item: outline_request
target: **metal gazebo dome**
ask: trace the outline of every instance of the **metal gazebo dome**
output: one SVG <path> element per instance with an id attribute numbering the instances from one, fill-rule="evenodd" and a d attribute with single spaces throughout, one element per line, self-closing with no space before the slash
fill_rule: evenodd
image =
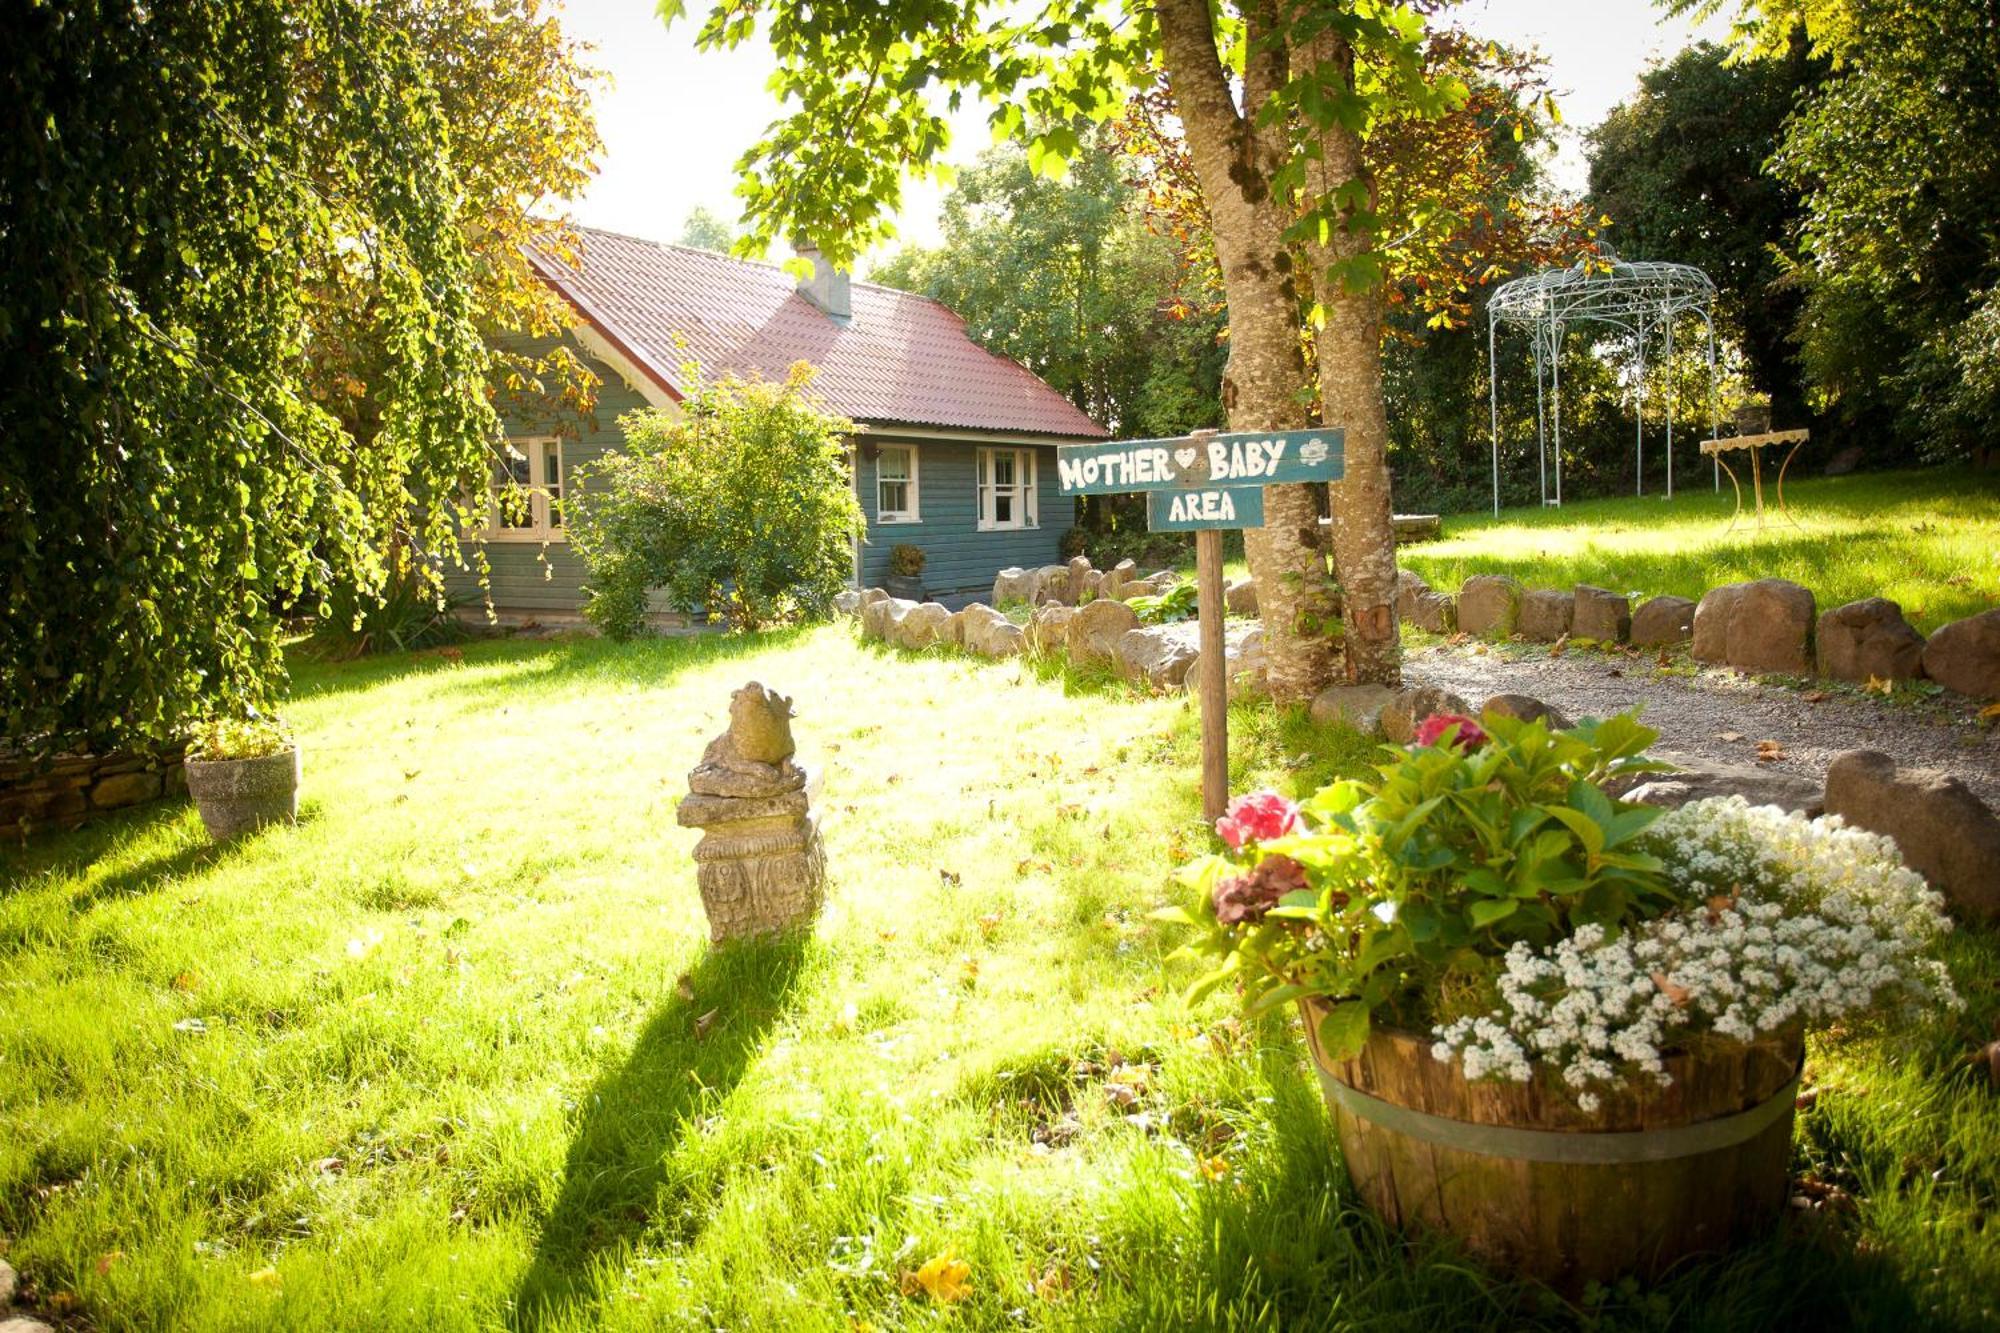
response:
<path id="1" fill-rule="evenodd" d="M 1673 355 L 1673 322 L 1681 314 L 1697 315 L 1706 327 L 1711 439 L 1717 430 L 1715 331 L 1712 317 L 1716 286 L 1702 269 L 1685 264 L 1598 258 L 1560 269 L 1542 270 L 1497 287 L 1489 303 L 1489 385 L 1493 462 L 1493 502 L 1496 515 L 1500 508 L 1497 332 L 1503 324 L 1525 329 L 1533 344 L 1537 386 L 1537 439 L 1543 503 L 1561 505 L 1560 352 L 1565 331 L 1574 323 L 1593 322 L 1617 327 L 1635 335 L 1637 350 L 1637 491 L 1644 495 L 1644 380 L 1648 335 L 1664 329 L 1667 358 Z M 1673 400 L 1669 394 L 1666 409 L 1667 497 L 1673 494 Z M 1545 426 L 1544 379 L 1551 381 L 1548 399 L 1553 420 L 1553 449 Z M 1552 497 L 1550 458 L 1554 459 Z"/>

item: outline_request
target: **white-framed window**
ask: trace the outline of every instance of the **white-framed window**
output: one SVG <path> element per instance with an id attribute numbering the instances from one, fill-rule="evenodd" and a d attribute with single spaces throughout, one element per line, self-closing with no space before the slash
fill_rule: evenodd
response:
<path id="1" fill-rule="evenodd" d="M 875 464 L 877 522 L 883 524 L 919 523 L 919 467 L 916 447 L 907 445 L 882 445 L 879 449 Z"/>
<path id="2" fill-rule="evenodd" d="M 978 525 L 979 530 L 1001 530 L 1039 527 L 1035 450 L 1030 449 L 1002 448 L 979 448 L 977 456 Z"/>
<path id="3" fill-rule="evenodd" d="M 489 497 L 489 524 L 484 536 L 488 541 L 564 541 L 562 513 L 564 478 L 561 440 L 555 436 L 503 440 L 494 465 Z"/>

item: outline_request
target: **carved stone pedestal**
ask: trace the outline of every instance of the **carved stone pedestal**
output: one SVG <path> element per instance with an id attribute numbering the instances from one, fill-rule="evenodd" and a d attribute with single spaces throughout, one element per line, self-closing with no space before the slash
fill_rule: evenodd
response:
<path id="1" fill-rule="evenodd" d="M 714 941 L 798 927 L 814 918 L 823 899 L 825 865 L 816 815 L 809 806 L 818 786 L 813 774 L 793 760 L 795 747 L 790 728 L 792 701 L 753 681 L 732 695 L 730 729 L 709 744 L 700 763 L 689 774 L 690 795 L 678 806 L 679 824 L 706 830 L 694 853 L 700 890 Z"/>

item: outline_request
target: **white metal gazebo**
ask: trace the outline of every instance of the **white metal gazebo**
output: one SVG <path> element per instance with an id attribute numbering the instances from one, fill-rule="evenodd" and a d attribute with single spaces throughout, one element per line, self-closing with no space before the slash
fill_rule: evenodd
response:
<path id="1" fill-rule="evenodd" d="M 1583 261 L 1567 268 L 1544 270 L 1509 282 L 1496 289 L 1489 304 L 1489 367 L 1494 513 L 1500 508 L 1497 333 L 1503 324 L 1524 329 L 1531 338 L 1536 376 L 1536 433 L 1543 505 L 1562 503 L 1560 354 L 1565 334 L 1574 323 L 1595 322 L 1623 329 L 1635 337 L 1637 365 L 1634 380 L 1638 493 L 1644 495 L 1645 373 L 1648 338 L 1664 329 L 1666 355 L 1671 365 L 1675 318 L 1686 313 L 1700 317 L 1706 330 L 1710 439 L 1718 430 L 1715 326 L 1712 318 L 1716 286 L 1701 268 L 1677 263 L 1621 261 L 1614 258 Z M 1667 497 L 1673 494 L 1673 395 L 1668 393 L 1665 412 Z"/>

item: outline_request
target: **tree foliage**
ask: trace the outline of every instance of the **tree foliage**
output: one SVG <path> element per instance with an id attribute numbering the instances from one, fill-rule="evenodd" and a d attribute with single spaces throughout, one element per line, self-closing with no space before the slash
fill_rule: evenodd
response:
<path id="1" fill-rule="evenodd" d="M 589 566 L 587 615 L 613 638 L 628 638 L 643 629 L 650 590 L 662 589 L 676 610 L 702 611 L 744 630 L 824 616 L 851 573 L 851 541 L 863 520 L 847 471 L 845 440 L 854 425 L 823 410 L 808 394 L 812 368 L 800 362 L 784 382 L 695 381 L 676 414 L 647 408 L 619 419 L 629 447 L 576 470 L 565 520 L 571 545 Z"/>
<path id="2" fill-rule="evenodd" d="M 679 245 L 721 253 L 728 253 L 736 240 L 736 233 L 729 223 L 705 206 L 697 205 L 689 213 L 684 222 Z"/>
<path id="3" fill-rule="evenodd" d="M 942 204 L 943 244 L 933 249 L 907 249 L 871 272 L 871 279 L 934 297 L 965 320 L 968 333 L 985 348 L 1022 363 L 1116 435 L 1162 437 L 1220 423 L 1220 309 L 1201 309 L 1183 295 L 1189 279 L 1176 247 L 1147 229 L 1136 192 L 1108 144 L 1086 148 L 1060 182 L 1030 170 L 1024 151 L 1008 144 L 989 151 L 959 176 Z"/>
<path id="4" fill-rule="evenodd" d="M 710 8 L 698 40 L 707 47 L 735 46 L 762 31 L 778 59 L 771 89 L 788 109 L 742 160 L 746 251 L 801 233 L 843 267 L 888 235 L 906 175 L 939 176 L 948 135 L 944 114 L 970 96 L 989 104 L 995 136 L 1022 142 L 1030 169 L 1060 177 L 1082 149 L 1091 128 L 1117 116 L 1131 92 L 1164 69 L 1208 211 L 1230 315 L 1230 351 L 1221 394 L 1230 426 L 1274 430 L 1304 425 L 1313 393 L 1297 332 L 1300 280 L 1315 296 L 1309 313 L 1324 321 L 1319 387 L 1326 423 L 1344 429 L 1346 478 L 1333 492 L 1333 553 L 1346 596 L 1334 598 L 1317 517 L 1324 495 L 1310 487 L 1267 487 L 1266 525 L 1245 535 L 1264 603 L 1272 692 L 1283 700 L 1303 699 L 1330 682 L 1344 661 L 1349 678 L 1392 681 L 1398 676 L 1394 559 L 1379 373 L 1380 282 L 1385 270 L 1377 189 L 1360 141 L 1378 115 L 1438 116 L 1465 101 L 1465 85 L 1422 61 L 1425 14 L 1413 5 L 1249 0 L 1218 6 L 1199 0 L 1109 4 L 1094 0 L 1047 0 L 1027 7 L 994 0 L 841 0 L 804 6 L 728 0 Z M 669 21 L 685 11 L 684 0 L 659 0 Z"/>
<path id="5" fill-rule="evenodd" d="M 1797 335 L 1817 404 L 1878 440 L 1889 428 L 1906 451 L 1935 458 L 1989 453 L 2000 422 L 2000 229 L 1991 202 L 2000 188 L 2000 29 L 1988 4 L 1932 4 L 1917 0 L 1821 0 L 1783 4 L 1752 0 L 1676 0 L 1676 9 L 1733 15 L 1739 57 L 1771 60 L 1787 49 L 1795 25 L 1802 24 L 1809 49 L 1832 67 L 1829 77 L 1790 121 L 1772 163 L 1773 174 L 1803 195 L 1795 265 L 1787 276 L 1806 293 Z"/>
<path id="6" fill-rule="evenodd" d="M 1743 347 L 1752 384 L 1772 398 L 1775 419 L 1792 425 L 1805 423 L 1805 382 L 1793 334 L 1804 303 L 1798 285 L 1786 282 L 1785 256 L 1802 213 L 1801 192 L 1764 169 L 1780 144 L 1787 119 L 1825 72 L 1798 38 L 1770 61 L 1731 62 L 1723 48 L 1703 42 L 1642 75 L 1636 94 L 1614 109 L 1590 136 L 1590 199 L 1613 222 L 1608 241 L 1627 258 L 1668 260 L 1698 265 L 1717 283 L 1716 313 L 1722 334 Z"/>
<path id="7" fill-rule="evenodd" d="M 468 240 L 490 221 L 465 210 L 492 204 L 454 156 L 453 92 L 403 21 L 412 10 L 348 0 L 71 1 L 9 8 L 4 110 L 0 110 L 0 374 L 0 564 L 7 576 L 0 630 L 0 691 L 9 735 L 39 745 L 169 740 L 202 713 L 239 713 L 268 700 L 282 678 L 275 607 L 315 601 L 336 580 L 378 589 L 395 532 L 432 553 L 454 550 L 456 495 L 484 470 L 498 426 L 487 396 L 490 361 L 479 327 L 494 249 Z M 332 401 L 338 343 L 367 348 L 366 419 Z"/>

